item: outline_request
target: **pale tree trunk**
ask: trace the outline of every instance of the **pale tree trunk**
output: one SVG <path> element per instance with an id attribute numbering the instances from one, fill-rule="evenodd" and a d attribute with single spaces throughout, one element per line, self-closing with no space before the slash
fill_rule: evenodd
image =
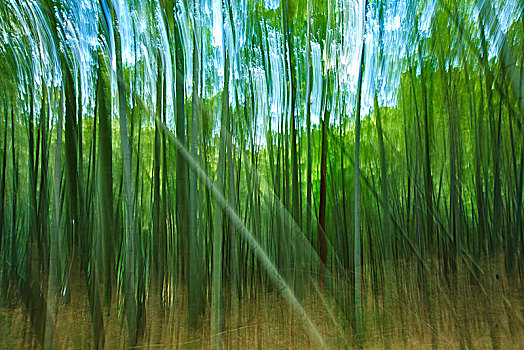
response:
<path id="1" fill-rule="evenodd" d="M 45 342 L 44 347 L 47 349 L 52 349 L 54 333 L 54 327 L 53 318 L 56 314 L 56 305 L 59 287 L 59 271 L 58 267 L 59 263 L 58 259 L 60 228 L 61 197 L 60 193 L 62 138 L 62 118 L 59 112 L 58 117 L 56 143 L 54 165 L 53 188 L 53 215 L 52 226 L 50 236 L 50 247 L 49 264 L 48 287 L 47 292 L 48 312 L 46 322 Z"/>
<path id="2" fill-rule="evenodd" d="M 217 349 L 221 347 L 220 331 L 222 331 L 223 319 L 222 284 L 222 268 L 223 216 L 222 209 L 218 202 L 215 202 L 214 211 L 213 253 L 213 315 L 212 330 L 213 338 L 212 340 L 213 348 Z M 219 145 L 219 156 L 218 160 L 216 186 L 217 190 L 223 193 L 224 179 L 224 171 L 226 140 L 226 117 L 229 113 L 229 59 L 226 51 L 224 71 L 224 87 L 222 95 L 222 104 L 221 121 Z"/>
<path id="3" fill-rule="evenodd" d="M 189 319 L 190 326 L 194 327 L 198 326 L 199 318 L 203 314 L 204 302 L 203 280 L 200 248 L 198 237 L 197 206 L 198 193 L 197 178 L 194 172 L 190 172 L 189 191 L 189 265 L 188 293 Z M 199 69 L 198 48 L 199 40 L 196 25 L 197 18 L 195 13 L 193 31 L 193 81 L 192 104 L 191 135 L 191 145 L 190 150 L 192 159 L 197 161 L 197 146 L 198 128 L 197 124 L 198 110 Z"/>
<path id="4" fill-rule="evenodd" d="M 361 278 L 362 280 L 361 272 L 362 268 L 361 261 L 361 238 L 360 215 L 360 137 L 361 121 L 362 83 L 364 71 L 365 42 L 363 36 L 361 55 L 361 59 L 358 78 L 358 83 L 356 99 L 357 100 L 355 126 L 355 164 L 354 207 L 355 213 L 354 222 L 355 226 L 354 241 L 354 262 L 355 280 L 354 284 L 355 330 L 357 337 L 357 341 L 361 343 L 362 331 Z M 362 30 L 365 30 L 366 16 L 367 0 L 363 9 L 364 12 L 362 16 L 363 22 Z"/>
<path id="5" fill-rule="evenodd" d="M 141 319 L 139 312 L 140 307 L 137 303 L 136 282 L 136 271 L 134 215 L 134 193 L 131 170 L 132 158 L 130 141 L 128 136 L 127 123 L 127 106 L 125 92 L 122 58 L 121 44 L 118 30 L 115 30 L 116 61 L 117 77 L 120 136 L 122 152 L 123 184 L 125 206 L 124 215 L 125 219 L 124 236 L 125 241 L 124 245 L 125 249 L 124 254 L 124 275 L 125 307 L 128 329 L 128 345 L 133 346 L 137 344 L 140 324 L 137 320 Z M 113 13 L 113 22 L 117 21 L 116 17 Z M 119 28 L 116 24 L 114 27 Z"/>

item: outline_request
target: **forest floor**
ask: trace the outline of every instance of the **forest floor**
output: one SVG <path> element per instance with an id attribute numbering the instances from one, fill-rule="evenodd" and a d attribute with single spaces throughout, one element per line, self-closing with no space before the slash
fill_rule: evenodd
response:
<path id="1" fill-rule="evenodd" d="M 506 301 L 500 300 L 500 308 L 486 307 L 497 305 L 497 296 L 487 297 L 478 291 L 469 289 L 468 299 L 443 297 L 435 298 L 434 320 L 438 331 L 438 347 L 442 349 L 460 349 L 461 339 L 467 348 L 484 349 L 492 347 L 491 333 L 486 321 L 489 311 L 496 325 L 501 349 L 522 349 L 524 345 L 524 324 L 521 316 L 524 310 L 522 289 L 518 285 L 515 293 L 506 293 Z M 229 297 L 225 305 L 225 323 L 221 337 L 223 349 L 315 349 L 315 344 L 310 341 L 299 320 L 282 298 L 274 292 L 266 292 L 250 297 L 245 297 L 233 313 Z M 145 330 L 138 349 L 211 349 L 211 322 L 210 307 L 202 319 L 197 331 L 190 328 L 187 321 L 187 295 L 183 292 L 176 292 L 171 302 L 162 308 L 158 293 L 152 293 L 147 297 Z M 417 309 L 415 301 L 404 298 L 398 305 L 389 331 L 380 321 L 384 316 L 381 297 L 369 297 L 364 299 L 364 333 L 362 347 L 368 349 L 432 349 L 431 323 L 426 317 L 427 311 Z M 93 347 L 90 312 L 85 283 L 82 279 L 71 279 L 69 301 L 60 303 L 55 327 L 61 349 L 88 349 Z M 14 349 L 41 348 L 33 333 L 28 315 L 21 303 L 12 297 L 11 303 L 0 307 L 0 349 Z M 303 306 L 325 340 L 333 349 L 343 349 L 347 340 L 353 349 L 356 344 L 351 327 L 343 324 L 335 325 L 319 296 L 308 296 L 301 301 Z M 127 349 L 123 304 L 113 302 L 110 311 L 104 315 L 106 349 Z M 336 311 L 332 304 L 330 308 L 334 317 L 338 317 L 340 311 Z M 364 295 L 372 295 L 369 290 L 364 290 Z M 491 299 L 492 305 L 485 304 Z M 115 294 L 113 300 L 119 299 Z M 182 291 L 186 288 L 178 287 Z"/>

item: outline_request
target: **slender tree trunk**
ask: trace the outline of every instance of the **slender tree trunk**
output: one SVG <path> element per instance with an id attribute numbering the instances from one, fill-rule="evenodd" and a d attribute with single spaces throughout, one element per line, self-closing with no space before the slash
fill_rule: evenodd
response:
<path id="1" fill-rule="evenodd" d="M 374 104 L 374 110 L 378 139 L 380 163 L 380 169 L 381 175 L 380 180 L 382 199 L 382 207 L 381 226 L 384 245 L 384 257 L 383 261 L 384 271 L 384 306 L 385 310 L 390 310 L 393 306 L 393 301 L 396 295 L 396 286 L 394 268 L 396 264 L 393 258 L 392 238 L 394 233 L 392 229 L 391 221 L 392 209 L 390 205 L 388 167 L 386 159 L 384 141 L 381 113 L 379 109 L 377 93 L 375 91 Z M 388 315 L 388 311 L 386 311 L 385 316 L 386 318 L 385 323 L 387 328 L 386 332 L 389 334 L 392 320 Z M 388 345 L 389 343 L 386 339 Z"/>
<path id="2" fill-rule="evenodd" d="M 42 94 L 42 99 L 39 124 L 40 136 L 41 167 L 40 174 L 40 194 L 39 198 L 37 220 L 39 227 L 39 240 L 43 247 L 43 252 L 42 262 L 44 271 L 48 271 L 48 261 L 43 261 L 43 260 L 48 258 L 49 250 L 48 236 L 49 232 L 49 196 L 48 173 L 48 162 L 49 154 L 48 147 L 49 117 L 47 99 L 47 90 L 44 86 Z M 2 220 L 2 215 L 0 215 L 0 220 Z M 1 243 L 0 245 L 0 252 L 1 250 Z"/>
<path id="3" fill-rule="evenodd" d="M 29 93 L 30 94 L 29 103 L 30 104 L 29 109 L 30 110 L 27 122 L 28 126 L 28 178 L 28 186 L 29 206 L 28 210 L 29 220 L 29 228 L 30 236 L 28 240 L 27 259 L 27 263 L 35 265 L 35 262 L 33 256 L 34 250 L 38 250 L 38 268 L 42 269 L 43 265 L 41 262 L 43 258 L 42 255 L 42 245 L 39 241 L 40 235 L 38 231 L 37 214 L 37 174 L 38 168 L 35 161 L 34 121 L 34 93 L 32 88 Z"/>
<path id="4" fill-rule="evenodd" d="M 189 321 L 190 326 L 196 327 L 204 310 L 203 272 L 201 264 L 201 249 L 198 238 L 198 226 L 197 207 L 198 193 L 197 178 L 194 172 L 190 172 L 189 191 L 189 272 L 188 289 Z M 198 115 L 199 73 L 198 45 L 199 45 L 197 25 L 197 9 L 195 4 L 193 23 L 193 81 L 192 104 L 191 135 L 191 145 L 190 150 L 192 159 L 198 162 L 197 151 L 197 144 L 198 132 L 197 119 Z"/>
<path id="5" fill-rule="evenodd" d="M 125 252 L 124 271 L 125 310 L 128 328 L 128 345 L 132 346 L 136 345 L 138 341 L 138 337 L 143 325 L 143 305 L 137 304 L 137 281 L 136 268 L 137 264 L 136 257 L 135 218 L 134 192 L 131 171 L 132 157 L 130 141 L 128 136 L 127 105 L 125 92 L 121 45 L 119 31 L 115 29 L 115 45 L 118 95 L 118 104 L 121 148 L 122 150 L 122 165 L 123 171 L 122 178 L 125 204 L 124 209 L 124 218 L 125 222 L 124 231 L 124 242 Z M 117 20 L 116 15 L 112 13 L 113 21 L 116 24 Z M 118 28 L 118 25 L 113 25 L 114 28 Z"/>
<path id="6" fill-rule="evenodd" d="M 176 173 L 176 216 L 179 240 L 182 244 L 181 249 L 181 254 L 182 258 L 181 262 L 183 279 L 186 280 L 188 275 L 188 260 L 187 260 L 189 249 L 189 210 L 187 200 L 187 189 L 188 185 L 187 172 L 187 166 L 179 152 L 177 152 Z M 176 62 L 175 87 L 176 95 L 176 135 L 181 144 L 186 145 L 185 107 L 184 86 L 184 53 L 182 43 L 181 31 L 175 21 L 175 28 L 174 32 L 175 40 Z"/>
<path id="7" fill-rule="evenodd" d="M 238 312 L 238 305 L 240 293 L 239 276 L 239 267 L 237 234 L 235 227 L 229 223 L 230 262 L 229 260 L 231 279 L 231 314 L 235 316 Z M 234 176 L 235 163 L 234 158 L 234 152 L 232 140 L 233 128 L 233 122 L 232 124 L 229 108 L 226 108 L 226 127 L 228 131 L 226 135 L 227 148 L 228 178 L 228 193 L 229 203 L 232 208 L 236 210 L 236 194 Z M 229 58 L 226 64 L 228 64 Z"/>
<path id="8" fill-rule="evenodd" d="M 45 349 L 52 349 L 54 328 L 53 318 L 56 314 L 56 305 L 59 288 L 59 263 L 58 259 L 60 228 L 61 198 L 60 194 L 62 139 L 62 115 L 58 113 L 58 117 L 56 143 L 54 165 L 53 196 L 53 217 L 50 242 L 49 268 L 47 296 L 48 306 L 48 312 L 46 321 L 45 344 Z"/>
<path id="9" fill-rule="evenodd" d="M 354 221 L 355 225 L 354 242 L 354 269 L 355 273 L 354 290 L 355 324 L 355 332 L 357 336 L 357 340 L 360 344 L 362 333 L 361 281 L 362 277 L 361 271 L 362 269 L 361 244 L 360 209 L 360 135 L 361 123 L 360 119 L 361 115 L 362 89 L 362 83 L 365 66 L 364 67 L 365 47 L 365 41 L 362 39 L 361 60 L 359 70 L 357 90 L 356 101 L 357 99 L 355 126 L 355 184 L 354 186 L 355 200 L 354 208 L 355 212 Z M 365 28 L 366 18 L 367 0 L 366 0 L 362 16 L 363 24 L 362 28 Z"/>
<path id="10" fill-rule="evenodd" d="M 213 252 L 213 321 L 212 325 L 213 341 L 213 348 L 217 349 L 221 349 L 221 343 L 220 334 L 222 330 L 223 320 L 222 285 L 222 268 L 223 218 L 222 209 L 217 201 L 215 201 L 214 212 Z M 218 161 L 216 186 L 217 190 L 223 194 L 225 153 L 226 147 L 226 115 L 229 114 L 229 61 L 227 51 L 226 56 L 224 70 L 224 87 L 222 95 L 222 106 Z"/>
<path id="11" fill-rule="evenodd" d="M 320 170 L 321 174 L 320 183 L 319 214 L 318 221 L 318 234 L 319 254 L 321 262 L 320 275 L 322 281 L 325 281 L 325 277 L 327 261 L 327 242 L 325 225 L 326 207 L 326 188 L 327 166 L 327 143 L 326 126 L 329 122 L 329 112 L 325 111 L 324 117 L 322 121 L 322 138 L 321 159 Z"/>
<path id="12" fill-rule="evenodd" d="M 168 228 L 167 224 L 168 212 L 168 171 L 167 167 L 168 165 L 166 140 L 165 135 L 162 135 L 162 206 L 160 215 L 159 260 L 159 288 L 163 296 L 165 289 L 167 262 L 167 236 Z M 166 122 L 166 110 L 167 106 L 166 97 L 166 79 L 165 74 L 162 78 L 162 108 L 161 112 L 164 123 Z"/>
<path id="13" fill-rule="evenodd" d="M 103 288 L 103 302 L 105 307 L 109 308 L 111 304 L 111 298 L 112 288 L 111 277 L 113 269 L 112 263 L 113 257 L 113 202 L 112 153 L 113 155 L 112 143 L 111 117 L 109 113 L 111 110 L 110 100 L 106 99 L 110 94 L 110 85 L 108 79 L 108 74 L 103 55 L 100 52 L 98 58 L 99 64 L 97 86 L 97 99 L 99 124 L 98 131 L 98 142 L 99 146 L 98 151 L 99 165 L 98 169 L 99 189 L 98 197 L 99 201 L 101 229 L 101 235 L 99 240 L 100 248 L 96 253 L 102 255 L 102 262 L 100 278 Z"/>
<path id="14" fill-rule="evenodd" d="M 307 184 L 306 197 L 306 236 L 308 240 L 312 240 L 311 226 L 312 216 L 311 218 L 312 206 L 312 158 L 311 135 L 311 114 L 310 107 L 311 85 L 311 49 L 310 44 L 311 38 L 310 29 L 311 7 L 311 0 L 308 0 L 307 5 L 307 27 L 306 50 L 306 91 L 305 104 L 307 143 L 307 171 L 306 180 Z"/>
<path id="15" fill-rule="evenodd" d="M 3 146 L 1 150 L 2 154 L 2 171 L 0 181 L 0 253 L 4 254 L 4 256 L 7 256 L 7 250 L 8 236 L 7 234 L 8 230 L 5 218 L 5 204 L 6 182 L 7 155 L 8 123 L 8 111 L 6 107 L 4 107 L 4 112 L 5 116 L 4 121 L 4 133 Z M 8 259 L 3 259 L 1 271 L 4 277 L 9 271 Z M 3 278 L 0 291 L 3 293 L 7 293 L 7 288 L 8 278 Z M 0 300 L 3 304 L 4 300 Z"/>

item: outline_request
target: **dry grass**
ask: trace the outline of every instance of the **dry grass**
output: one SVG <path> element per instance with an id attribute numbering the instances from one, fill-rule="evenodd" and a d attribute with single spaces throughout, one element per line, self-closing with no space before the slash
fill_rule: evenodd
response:
<path id="1" fill-rule="evenodd" d="M 506 301 L 498 294 L 483 295 L 480 288 L 470 285 L 459 292 L 437 288 L 431 297 L 434 308 L 433 312 L 440 349 L 459 349 L 461 341 L 468 347 L 479 349 L 491 348 L 490 331 L 486 320 L 488 300 L 492 302 L 491 312 L 495 311 L 494 315 L 500 335 L 502 349 L 521 349 L 524 345 L 523 306 L 522 287 L 514 283 L 511 290 L 505 290 Z M 225 306 L 225 323 L 221 338 L 221 348 L 226 349 L 314 349 L 314 345 L 309 339 L 288 305 L 275 292 L 259 293 L 257 298 L 243 298 L 236 314 L 231 314 L 229 302 Z M 381 321 L 385 313 L 382 296 L 371 295 L 368 284 L 365 290 L 363 347 L 371 349 L 430 349 L 432 345 L 428 313 L 415 286 L 407 285 L 404 291 L 394 301 L 391 327 L 386 327 Z M 148 294 L 146 309 L 146 328 L 138 349 L 211 349 L 210 315 L 209 310 L 203 317 L 199 329 L 189 329 L 187 319 L 187 297 L 180 286 L 163 309 L 157 293 Z M 89 308 L 84 281 L 71 281 L 70 302 L 60 304 L 56 321 L 56 329 L 61 347 L 67 349 L 84 349 L 93 348 Z M 27 314 L 15 299 L 10 305 L 0 308 L 0 349 L 40 348 L 34 337 Z M 327 310 L 317 296 L 310 295 L 301 302 L 328 344 L 334 349 L 344 348 L 344 340 L 330 320 Z M 104 316 L 107 349 L 126 349 L 126 332 L 122 304 L 118 301 Z M 344 335 L 349 342 L 354 344 L 354 335 L 350 326 L 342 324 Z M 328 298 L 328 302 L 335 311 L 334 302 Z"/>

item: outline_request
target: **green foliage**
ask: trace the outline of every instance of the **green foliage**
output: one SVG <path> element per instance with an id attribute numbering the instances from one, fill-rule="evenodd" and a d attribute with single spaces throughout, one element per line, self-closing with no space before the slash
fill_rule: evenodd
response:
<path id="1" fill-rule="evenodd" d="M 522 14 L 515 14 L 503 31 L 497 9 L 483 4 L 474 22 L 467 3 L 438 2 L 428 30 L 423 31 L 428 2 L 414 3 L 406 9 L 406 43 L 385 41 L 383 46 L 365 42 L 374 59 L 363 58 L 362 85 L 342 81 L 349 55 L 341 38 L 357 39 L 345 16 L 351 7 L 348 2 L 286 0 L 275 9 L 267 9 L 264 1 L 250 1 L 247 8 L 234 1 L 220 2 L 221 20 L 236 19 L 222 24 L 194 2 L 133 3 L 118 9 L 112 1 L 92 2 L 92 18 L 80 18 L 80 11 L 64 2 L 7 2 L 0 7 L 0 81 L 5 90 L 0 97 L 0 254 L 1 298 L 13 298 L 15 291 L 26 305 L 35 333 L 47 348 L 53 345 L 60 290 L 67 296 L 72 279 L 81 277 L 87 288 L 95 344 L 103 348 L 108 315 L 114 304 L 126 311 L 129 347 L 142 341 L 148 297 L 157 294 L 164 312 L 182 289 L 188 299 L 191 326 L 202 326 L 208 305 L 214 308 L 214 343 L 218 349 L 226 315 L 258 292 L 281 291 L 317 343 L 324 344 L 300 301 L 319 292 L 335 304 L 334 325 L 339 318 L 361 342 L 371 342 L 365 323 L 380 324 L 385 335 L 401 328 L 391 320 L 409 302 L 435 348 L 444 344 L 439 338 L 439 308 L 444 306 L 463 314 L 468 306 L 452 297 L 474 285 L 483 291 L 485 308 L 475 321 L 486 325 L 494 349 L 503 345 L 498 309 L 513 315 L 505 290 L 521 283 L 524 245 L 522 214 L 524 163 L 522 92 Z M 378 20 L 376 6 L 384 6 L 383 16 L 393 16 L 397 3 L 369 1 L 368 22 L 383 39 L 392 25 Z M 389 87 L 399 98 L 385 108 L 380 85 L 395 69 L 401 69 L 399 86 Z M 306 67 L 307 28 L 311 30 L 310 44 L 319 44 L 322 57 L 316 67 Z M 320 120 L 328 120 L 325 127 L 305 124 L 313 113 L 305 101 L 320 101 Z M 394 57 L 399 67 L 386 65 L 393 45 L 404 45 L 407 57 Z M 369 96 L 376 97 L 366 117 L 349 104 L 369 104 Z M 225 45 L 213 43 L 214 24 L 224 30 Z M 307 71 L 312 71 L 310 84 L 322 86 L 306 98 Z M 472 341 L 467 327 L 459 327 L 461 346 Z M 74 34 L 102 44 L 75 43 Z M 94 21 L 92 32 L 79 25 Z M 308 190 L 308 160 L 312 165 Z M 312 225 L 306 230 L 308 213 Z M 311 192 L 311 209 L 306 205 Z"/>

